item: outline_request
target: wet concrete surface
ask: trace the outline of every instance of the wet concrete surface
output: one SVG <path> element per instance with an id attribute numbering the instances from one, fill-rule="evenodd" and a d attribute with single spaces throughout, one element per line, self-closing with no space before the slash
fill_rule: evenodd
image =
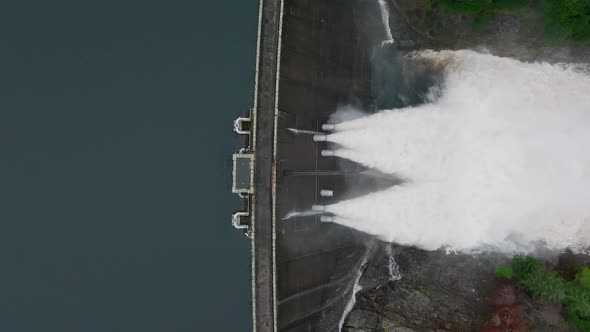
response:
<path id="1" fill-rule="evenodd" d="M 256 155 L 255 190 L 252 207 L 254 237 L 253 244 L 253 286 L 255 331 L 337 331 L 350 301 L 354 285 L 375 239 L 368 235 L 340 225 L 320 221 L 320 215 L 301 215 L 284 219 L 289 213 L 309 211 L 316 204 L 324 205 L 383 189 L 400 183 L 401 179 L 376 173 L 349 161 L 321 155 L 321 150 L 331 148 L 324 142 L 315 142 L 312 135 L 295 133 L 288 128 L 318 132 L 340 106 L 351 106 L 368 111 L 383 105 L 376 105 L 372 78 L 375 68 L 372 58 L 376 47 L 380 47 L 384 34 L 377 0 L 287 0 L 283 2 L 263 0 L 262 5 L 257 92 L 255 150 Z M 333 197 L 321 197 L 320 190 L 333 190 Z M 280 44 L 280 67 L 276 67 L 277 53 Z M 274 106 L 277 86 L 278 103 Z M 279 21 L 281 6 L 283 19 Z M 282 39 L 278 43 L 279 30 Z"/>
<path id="2" fill-rule="evenodd" d="M 284 2 L 284 13 L 278 108 L 276 164 L 277 169 L 276 202 L 276 274 L 277 326 L 279 331 L 336 331 L 346 305 L 349 301 L 356 276 L 364 255 L 369 236 L 336 224 L 320 222 L 319 215 L 294 217 L 287 220 L 281 218 L 291 212 L 309 210 L 313 204 L 329 204 L 345 197 L 348 182 L 371 181 L 369 176 L 361 175 L 362 167 L 320 155 L 320 151 L 327 147 L 323 142 L 314 142 L 311 135 L 294 135 L 287 128 L 321 131 L 321 127 L 336 110 L 339 105 L 355 104 L 361 107 L 370 107 L 370 87 L 369 44 L 361 24 L 364 2 L 347 0 L 331 1 L 289 0 Z M 334 190 L 334 197 L 320 197 L 321 189 Z"/>

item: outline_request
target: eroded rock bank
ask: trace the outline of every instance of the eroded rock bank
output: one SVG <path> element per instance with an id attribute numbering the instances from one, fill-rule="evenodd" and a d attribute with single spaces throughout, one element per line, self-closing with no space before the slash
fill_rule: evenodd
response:
<path id="1" fill-rule="evenodd" d="M 388 244 L 381 244 L 365 267 L 359 283 L 363 287 L 356 295 L 356 303 L 346 318 L 342 331 L 347 332 L 363 332 L 374 331 L 403 332 L 484 331 L 488 332 L 503 331 L 576 331 L 562 319 L 563 309 L 561 305 L 539 298 L 533 298 L 517 286 L 515 282 L 495 279 L 495 272 L 497 268 L 510 262 L 510 258 L 503 255 L 491 253 L 471 255 L 448 253 L 442 250 L 431 252 L 409 247 L 404 247 Z M 562 267 L 587 263 L 587 256 L 565 253 L 546 263 Z M 387 245 L 392 247 L 391 253 L 397 266 L 398 275 L 392 276 L 390 266 L 391 258 L 386 249 Z"/>

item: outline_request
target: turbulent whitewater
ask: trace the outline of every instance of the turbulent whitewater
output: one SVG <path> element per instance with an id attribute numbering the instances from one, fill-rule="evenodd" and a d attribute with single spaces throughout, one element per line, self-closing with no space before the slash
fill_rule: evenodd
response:
<path id="1" fill-rule="evenodd" d="M 328 136 L 328 140 L 337 144 L 336 155 L 403 177 L 408 181 L 390 189 L 328 206 L 327 210 L 335 214 L 334 221 L 381 237 L 386 240 L 431 250 L 443 247 L 461 251 L 488 249 L 506 251 L 530 251 L 540 246 L 547 248 L 583 250 L 590 245 L 590 79 L 584 67 L 564 64 L 530 63 L 468 51 L 423 51 L 409 57 L 442 68 L 444 79 L 439 91 L 433 90 L 430 102 L 416 107 L 382 111 L 369 116 L 337 124 L 336 131 Z"/>

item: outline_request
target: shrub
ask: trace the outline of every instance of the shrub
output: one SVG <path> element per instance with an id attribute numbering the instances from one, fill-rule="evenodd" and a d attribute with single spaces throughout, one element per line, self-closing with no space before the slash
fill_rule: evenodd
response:
<path id="1" fill-rule="evenodd" d="M 546 33 L 549 38 L 558 41 L 562 41 L 570 38 L 584 42 L 590 42 L 590 0 L 543 0 L 542 4 L 546 23 L 545 26 Z"/>
<path id="2" fill-rule="evenodd" d="M 432 0 L 433 3 L 437 3 L 447 8 L 452 11 L 463 13 L 479 13 L 490 7 L 493 3 L 492 0 Z"/>
<path id="3" fill-rule="evenodd" d="M 555 302 L 563 302 L 566 297 L 564 282 L 564 280 L 560 278 L 554 273 L 543 272 L 539 274 L 532 274 L 527 278 L 520 281 L 520 284 L 526 288 L 535 296 L 545 298 Z"/>
<path id="4" fill-rule="evenodd" d="M 590 321 L 588 320 L 582 319 L 578 316 L 575 314 L 567 312 L 564 316 L 565 321 L 574 326 L 577 327 L 580 331 L 585 332 L 590 332 Z"/>
<path id="5" fill-rule="evenodd" d="M 544 273 L 544 266 L 540 262 L 533 258 L 529 256 L 516 255 L 513 259 L 511 266 L 514 274 L 516 278 L 520 281 L 528 278 L 533 275 L 536 275 Z"/>
<path id="6" fill-rule="evenodd" d="M 590 290 L 590 268 L 588 267 L 582 267 L 578 273 L 576 274 L 575 281 L 576 283 L 585 288 Z"/>
<path id="7" fill-rule="evenodd" d="M 531 4 L 531 0 L 431 0 L 432 3 L 437 3 L 449 9 L 449 10 L 461 13 L 474 14 L 481 13 L 485 11 L 502 10 L 511 10 L 522 9 L 529 6 Z"/>
<path id="8" fill-rule="evenodd" d="M 495 9 L 504 10 L 513 10 L 522 9 L 527 7 L 531 5 L 531 0 L 494 0 L 493 3 Z"/>
<path id="9" fill-rule="evenodd" d="M 476 31 L 482 31 L 485 27 L 488 21 L 492 18 L 495 11 L 498 10 L 510 10 L 521 9 L 529 6 L 532 0 L 430 0 L 426 8 L 432 8 L 432 4 L 438 4 L 454 12 L 466 14 L 474 14 L 476 15 L 473 21 L 473 29 Z"/>
<path id="10" fill-rule="evenodd" d="M 564 301 L 563 300 L 565 306 L 569 312 L 574 313 L 580 317 L 586 319 L 590 319 L 590 291 L 574 283 L 568 283 L 566 291 L 566 297 Z"/>
<path id="11" fill-rule="evenodd" d="M 564 41 L 569 39 L 573 39 L 585 43 L 590 43 L 590 0 L 541 0 L 542 6 L 542 10 L 545 23 L 545 32 L 548 39 L 556 41 Z M 531 6 L 532 0 L 431 0 L 427 5 L 427 9 L 431 8 L 432 4 L 438 4 L 454 12 L 466 14 L 473 14 L 477 15 L 474 19 L 473 25 L 475 30 L 482 30 L 489 19 L 497 10 L 519 10 Z"/>
<path id="12" fill-rule="evenodd" d="M 498 279 L 512 279 L 513 273 L 512 269 L 508 266 L 504 266 L 497 269 L 495 273 L 495 277 Z"/>
<path id="13" fill-rule="evenodd" d="M 541 263 L 532 257 L 526 256 L 518 255 L 513 258 L 511 266 L 513 277 L 517 280 L 519 285 L 527 290 L 534 296 L 542 297 L 563 304 L 566 311 L 565 319 L 573 325 L 584 331 L 590 331 L 590 286 L 590 268 L 585 267 L 580 270 L 573 281 L 567 281 L 562 278 L 555 272 L 547 271 Z M 498 276 L 500 269 L 495 273 Z"/>
<path id="14" fill-rule="evenodd" d="M 492 16 L 488 13 L 481 13 L 474 19 L 473 24 L 472 26 L 474 30 L 479 32 L 484 30 L 484 29 L 488 22 L 491 17 Z"/>

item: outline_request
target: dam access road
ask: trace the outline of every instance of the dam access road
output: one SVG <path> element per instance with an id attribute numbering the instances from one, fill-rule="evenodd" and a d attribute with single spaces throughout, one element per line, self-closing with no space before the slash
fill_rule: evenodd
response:
<path id="1" fill-rule="evenodd" d="M 356 165 L 320 156 L 323 142 L 314 142 L 311 135 L 297 135 L 286 128 L 319 131 L 340 105 L 350 104 L 370 108 L 370 75 L 369 52 L 371 44 L 367 37 L 366 15 L 376 15 L 377 3 L 352 0 L 261 0 L 260 9 L 254 108 L 245 117 L 235 122 L 235 129 L 246 136 L 246 147 L 234 156 L 234 191 L 243 198 L 243 210 L 233 216 L 233 224 L 252 239 L 252 276 L 253 330 L 258 332 L 277 331 L 293 332 L 306 331 L 338 331 L 367 250 L 368 236 L 334 223 L 321 223 L 318 215 L 297 215 L 285 220 L 286 214 L 309 210 L 313 204 L 328 204 L 343 198 L 342 194 L 351 182 L 366 181 Z M 320 190 L 330 190 L 336 194 L 332 197 L 321 197 Z"/>

